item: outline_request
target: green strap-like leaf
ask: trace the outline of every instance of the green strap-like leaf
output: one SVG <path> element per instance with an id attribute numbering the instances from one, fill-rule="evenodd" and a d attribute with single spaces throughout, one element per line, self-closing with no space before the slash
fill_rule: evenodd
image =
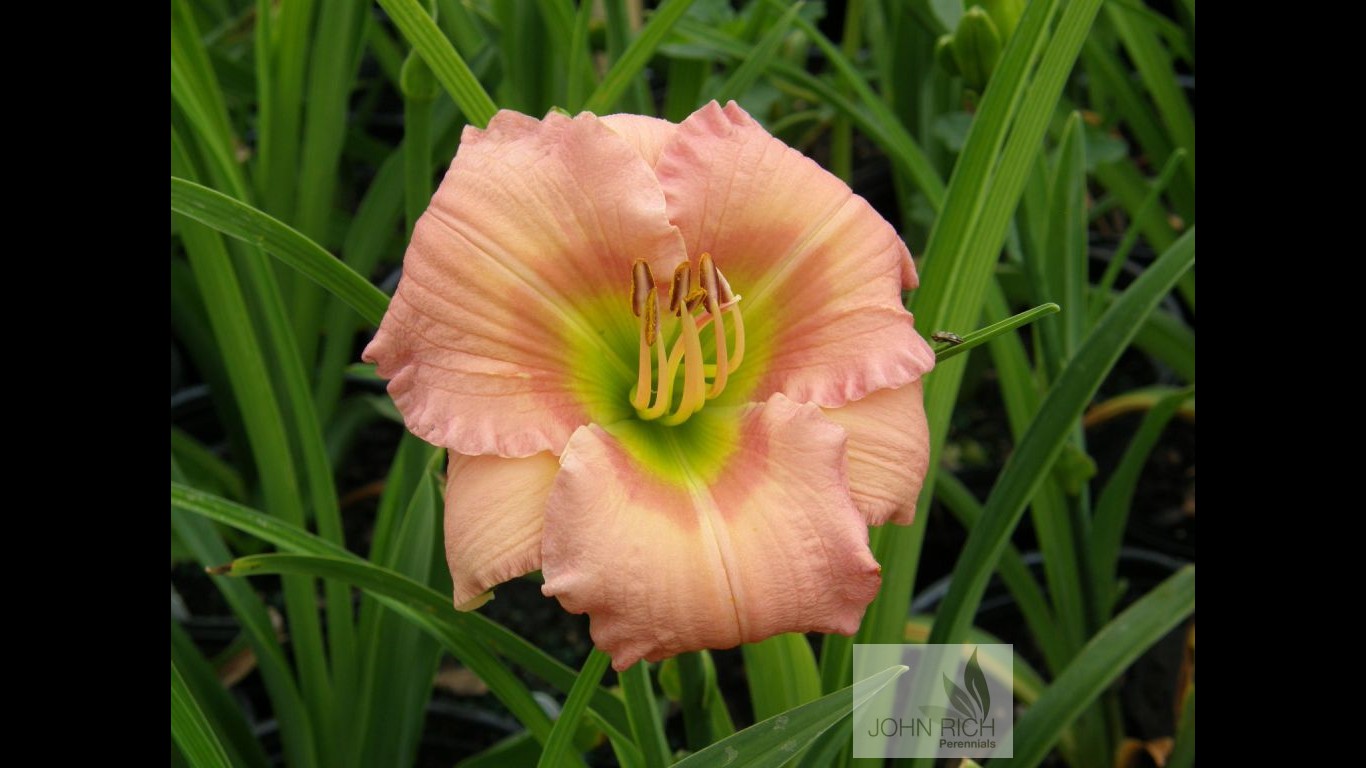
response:
<path id="1" fill-rule="evenodd" d="M 1091 639 L 1074 660 L 1016 723 L 1012 764 L 1029 767 L 1039 764 L 1065 728 L 1145 650 L 1156 642 L 1194 610 L 1195 596 L 1195 566 L 1187 566 L 1173 575 L 1118 616 Z"/>
<path id="2" fill-rule="evenodd" d="M 1101 492 L 1095 511 L 1090 543 L 1096 570 L 1095 574 L 1097 595 L 1108 602 L 1099 608 L 1109 615 L 1108 594 L 1101 592 L 1102 588 L 1113 583 L 1125 526 L 1129 516 L 1130 507 L 1141 472 L 1163 431 L 1180 406 L 1194 396 L 1194 388 L 1190 387 L 1169 394 L 1159 400 L 1145 416 L 1109 481 Z"/>
<path id="3" fill-rule="evenodd" d="M 626 699 L 627 713 L 632 733 L 642 752 L 646 768 L 663 768 L 669 764 L 669 751 L 649 674 L 649 666 L 646 661 L 641 661 L 619 673 L 619 680 Z"/>
<path id="4" fill-rule="evenodd" d="M 597 114 L 605 114 L 611 111 L 633 79 L 644 68 L 675 23 L 685 14 L 694 0 L 666 0 L 652 15 L 637 37 L 613 65 L 595 91 L 586 102 L 584 109 Z"/>
<path id="5" fill-rule="evenodd" d="M 363 567 L 348 569 L 329 567 L 333 571 L 344 572 L 342 579 L 366 588 L 379 595 L 407 606 L 414 612 L 438 616 L 451 627 L 451 632 L 471 636 L 562 691 L 568 692 L 576 679 L 576 673 L 515 633 L 479 614 L 453 611 L 447 596 L 392 572 L 369 564 L 349 552 L 281 520 L 176 482 L 171 482 L 171 505 L 175 508 L 220 522 L 269 542 L 283 550 L 311 555 L 319 558 L 352 562 Z M 622 701 L 599 687 L 594 692 L 592 707 L 601 717 L 603 725 L 622 736 L 630 730 Z"/>
<path id="6" fill-rule="evenodd" d="M 1045 316 L 1059 312 L 1059 304 L 1047 303 L 1025 311 L 961 337 L 961 341 L 936 348 L 936 362 L 941 362 L 968 351 L 990 341 L 995 337 L 1033 322 Z"/>
<path id="7" fill-rule="evenodd" d="M 855 709 L 907 670 L 905 666 L 894 666 L 856 684 L 755 724 L 692 755 L 676 764 L 674 768 L 706 768 L 725 765 L 729 768 L 764 768 L 783 765 L 823 733 L 840 722 Z"/>
<path id="8" fill-rule="evenodd" d="M 467 64 L 418 0 L 377 0 L 403 35 L 426 61 L 437 79 L 447 91 L 470 123 L 484 128 L 497 111 L 497 107 Z"/>
<path id="9" fill-rule="evenodd" d="M 593 692 L 598 685 L 610 662 L 610 657 L 594 648 L 580 671 L 546 743 L 537 764 L 538 768 L 558 768 L 566 758 L 565 753 L 572 748 L 574 736 Z"/>
<path id="10" fill-rule="evenodd" d="M 171 664 L 171 737 L 192 766 L 208 768 L 227 767 L 229 763 L 225 750 L 205 717 L 198 703 L 191 694 L 174 661 Z"/>
<path id="11" fill-rule="evenodd" d="M 1193 265 L 1195 257 L 1195 229 L 1191 230 L 1144 272 L 1111 307 L 1088 336 L 1049 393 L 1014 454 L 1010 457 L 985 505 L 983 517 L 970 533 L 956 567 L 950 589 L 939 611 L 930 643 L 953 643 L 964 637 L 991 575 L 1030 498 L 1042 484 L 1076 422 L 1109 371 L 1133 337 L 1143 319 L 1171 289 L 1179 277 Z"/>
<path id="12" fill-rule="evenodd" d="M 171 210 L 196 220 L 218 231 L 253 245 L 260 246 L 284 263 L 302 273 L 356 310 L 368 322 L 377 327 L 388 305 L 388 296 L 321 247 L 298 232 L 263 212 L 214 190 L 191 181 L 171 176 Z"/>
<path id="13" fill-rule="evenodd" d="M 246 768 L 265 768 L 270 763 L 260 742 L 254 735 L 241 707 L 225 689 L 208 661 L 204 659 L 184 629 L 173 618 L 170 622 L 171 658 L 185 685 L 219 738 L 232 764 Z M 207 521 L 196 521 L 208 525 Z"/>
<path id="14" fill-rule="evenodd" d="M 466 633 L 460 631 L 430 606 L 425 598 L 419 596 L 425 588 L 406 580 L 394 573 L 358 559 L 288 554 L 248 556 L 234 561 L 226 573 L 233 576 L 276 574 L 303 574 L 349 582 L 370 592 L 388 607 L 415 622 L 439 641 L 446 649 L 474 672 L 519 721 L 543 743 L 548 739 L 552 725 L 549 719 L 523 683 L 483 645 Z M 571 753 L 565 757 L 569 765 L 584 765 L 579 755 Z M 454 613 L 453 608 L 445 607 L 445 614 Z"/>
<path id="15" fill-rule="evenodd" d="M 762 720 L 813 700 L 821 694 L 820 676 L 810 644 L 805 635 L 798 633 L 785 633 L 757 643 L 745 644 L 742 648 L 755 719 Z"/>
<path id="16" fill-rule="evenodd" d="M 757 79 L 767 68 L 804 3 L 797 2 L 768 30 L 755 46 L 751 55 L 744 59 L 717 91 L 714 98 L 722 104 L 744 95 Z"/>

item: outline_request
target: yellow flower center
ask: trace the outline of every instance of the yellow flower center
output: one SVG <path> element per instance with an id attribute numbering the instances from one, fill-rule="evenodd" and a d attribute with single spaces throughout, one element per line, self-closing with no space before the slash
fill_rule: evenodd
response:
<path id="1" fill-rule="evenodd" d="M 631 393 L 631 401 L 640 419 L 672 426 L 683 423 L 724 390 L 729 377 L 742 363 L 745 347 L 744 325 L 739 306 L 740 296 L 734 294 L 709 253 L 704 253 L 698 260 L 696 271 L 699 285 L 693 286 L 693 264 L 687 260 L 676 267 L 670 287 L 668 334 L 661 326 L 661 305 L 655 279 L 647 262 L 637 259 L 632 268 L 632 311 L 639 320 L 639 361 L 637 382 Z M 710 325 L 713 338 L 709 357 L 704 349 L 703 335 Z M 728 313 L 733 320 L 733 342 L 728 339 L 725 318 Z M 672 336 L 672 343 L 666 342 L 666 336 Z"/>

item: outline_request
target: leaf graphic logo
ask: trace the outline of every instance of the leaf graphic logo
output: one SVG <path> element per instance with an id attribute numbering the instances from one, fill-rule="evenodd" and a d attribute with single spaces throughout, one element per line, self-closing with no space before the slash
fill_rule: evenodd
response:
<path id="1" fill-rule="evenodd" d="M 947 675 L 943 676 L 944 687 L 952 708 L 963 718 L 979 721 L 984 721 L 990 710 L 990 694 L 985 676 L 978 661 L 976 648 L 964 670 L 963 677 L 963 688 L 956 685 Z"/>

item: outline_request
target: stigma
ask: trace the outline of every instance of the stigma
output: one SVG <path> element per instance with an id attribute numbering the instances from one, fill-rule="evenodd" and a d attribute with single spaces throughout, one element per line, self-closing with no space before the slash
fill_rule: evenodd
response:
<path id="1" fill-rule="evenodd" d="M 743 359 L 745 346 L 744 326 L 739 306 L 740 296 L 735 295 L 709 253 L 703 253 L 695 265 L 690 261 L 679 263 L 668 286 L 667 313 L 661 301 L 659 287 L 647 262 L 640 258 L 633 264 L 631 307 L 639 322 L 639 357 L 637 382 L 631 393 L 631 402 L 640 418 L 673 426 L 684 422 L 722 392 Z M 709 331 L 714 340 L 709 357 L 704 351 L 702 338 Z"/>

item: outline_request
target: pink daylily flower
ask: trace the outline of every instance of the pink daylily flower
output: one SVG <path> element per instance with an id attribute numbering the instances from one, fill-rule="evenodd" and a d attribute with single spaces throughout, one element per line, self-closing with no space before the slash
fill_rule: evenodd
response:
<path id="1" fill-rule="evenodd" d="M 467 128 L 451 168 L 414 231 L 397 294 L 364 358 L 374 363 L 413 433 L 451 452 L 444 527 L 457 607 L 475 608 L 494 585 L 540 568 L 545 591 L 571 612 L 590 614 L 590 634 L 618 670 L 692 650 L 729 647 L 790 631 L 854 633 L 880 585 L 880 569 L 868 547 L 867 525 L 911 522 L 929 457 L 921 381 L 935 359 L 901 302 L 901 291 L 918 285 L 910 254 L 891 226 L 842 182 L 772 136 L 735 104 L 712 103 L 678 124 L 632 115 L 533 118 L 504 110 L 483 130 Z"/>

